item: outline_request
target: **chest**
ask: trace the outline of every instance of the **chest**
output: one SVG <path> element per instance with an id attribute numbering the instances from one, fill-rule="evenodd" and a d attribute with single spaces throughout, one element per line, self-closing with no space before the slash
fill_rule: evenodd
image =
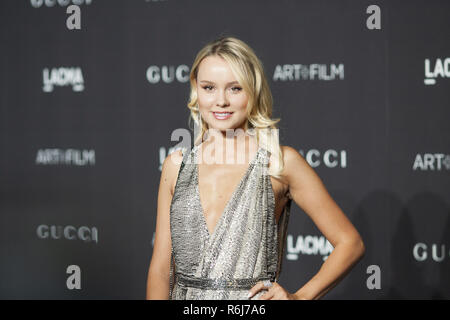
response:
<path id="1" fill-rule="evenodd" d="M 199 165 L 197 169 L 201 179 L 198 179 L 198 189 L 206 222 L 210 226 L 214 226 L 217 222 L 233 195 L 237 190 L 248 172 L 248 166 L 244 165 L 240 166 L 229 166 L 223 165 L 219 166 L 207 165 Z M 277 223 L 288 200 L 286 195 L 287 191 L 287 185 L 278 179 L 270 176 L 270 182 L 274 196 L 275 202 L 275 218 Z"/>

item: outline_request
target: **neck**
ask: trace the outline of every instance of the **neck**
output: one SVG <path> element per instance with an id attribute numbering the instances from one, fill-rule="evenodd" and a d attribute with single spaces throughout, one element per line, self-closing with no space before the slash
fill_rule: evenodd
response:
<path id="1" fill-rule="evenodd" d="M 209 154 L 217 160 L 220 159 L 226 163 L 235 163 L 235 155 L 239 156 L 237 162 L 247 163 L 248 161 L 247 157 L 254 153 L 257 149 L 256 137 L 243 130 L 237 130 L 231 129 L 227 132 L 216 129 L 210 129 L 207 133 L 207 138 L 202 142 L 202 147 L 208 155 Z"/>

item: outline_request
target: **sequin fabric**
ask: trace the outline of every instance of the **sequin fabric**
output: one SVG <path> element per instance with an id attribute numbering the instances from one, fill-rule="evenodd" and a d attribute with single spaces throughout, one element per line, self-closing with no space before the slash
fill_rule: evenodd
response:
<path id="1" fill-rule="evenodd" d="M 183 158 L 179 171 L 170 209 L 170 225 L 172 246 L 169 299 L 176 300 L 248 300 L 248 290 L 261 280 L 277 281 L 279 277 L 286 239 L 286 234 L 291 203 L 290 197 L 277 224 L 275 218 L 275 200 L 270 177 L 267 173 L 270 152 L 261 146 L 251 161 L 243 177 L 234 191 L 216 225 L 214 232 L 210 234 L 203 214 L 198 185 L 198 145 L 189 150 L 183 149 Z M 267 291 L 262 290 L 249 299 L 256 300 Z"/>

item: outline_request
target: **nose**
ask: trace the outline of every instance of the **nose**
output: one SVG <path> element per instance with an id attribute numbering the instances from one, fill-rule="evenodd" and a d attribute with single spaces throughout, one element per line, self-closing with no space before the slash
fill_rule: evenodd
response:
<path id="1" fill-rule="evenodd" d="M 226 93 L 222 90 L 218 90 L 219 92 L 217 97 L 217 101 L 216 102 L 217 106 L 227 106 L 229 104 L 228 99 Z"/>

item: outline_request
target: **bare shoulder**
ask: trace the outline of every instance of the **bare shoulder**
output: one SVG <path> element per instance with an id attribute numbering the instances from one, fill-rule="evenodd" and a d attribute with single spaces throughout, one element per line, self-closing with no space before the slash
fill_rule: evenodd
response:
<path id="1" fill-rule="evenodd" d="M 284 145 L 280 147 L 283 156 L 283 160 L 285 169 L 288 170 L 296 162 L 304 160 L 301 154 L 294 148 L 290 146 Z"/>
<path id="2" fill-rule="evenodd" d="M 165 159 L 162 166 L 161 183 L 164 183 L 168 185 L 172 194 L 174 190 L 176 181 L 183 157 L 183 154 L 181 150 L 177 150 L 170 153 Z"/>
<path id="3" fill-rule="evenodd" d="M 298 160 L 299 158 L 303 158 L 299 152 L 294 148 L 290 146 L 284 145 L 285 146 L 280 146 L 281 149 L 283 154 L 283 160 L 287 161 Z"/>
<path id="4" fill-rule="evenodd" d="M 293 196 L 305 195 L 309 192 L 315 191 L 317 195 L 325 189 L 323 183 L 318 175 L 315 171 L 297 150 L 288 146 L 282 146 L 284 164 L 284 168 L 282 172 L 283 177 L 287 183 L 290 191 Z"/>
<path id="5" fill-rule="evenodd" d="M 306 171 L 312 170 L 312 169 L 307 162 L 299 152 L 294 148 L 290 146 L 280 146 L 283 156 L 284 168 L 281 174 L 286 181 L 290 184 L 289 182 L 298 177 L 299 174 Z"/>
<path id="6" fill-rule="evenodd" d="M 280 146 L 280 148 L 282 155 L 283 164 L 283 168 L 279 174 L 279 177 L 273 177 L 274 180 L 284 185 L 289 186 L 289 179 L 292 179 L 292 172 L 299 169 L 299 162 L 301 166 L 306 162 L 296 149 L 292 147 L 288 146 Z M 269 167 L 272 162 L 272 158 L 269 162 Z"/>

